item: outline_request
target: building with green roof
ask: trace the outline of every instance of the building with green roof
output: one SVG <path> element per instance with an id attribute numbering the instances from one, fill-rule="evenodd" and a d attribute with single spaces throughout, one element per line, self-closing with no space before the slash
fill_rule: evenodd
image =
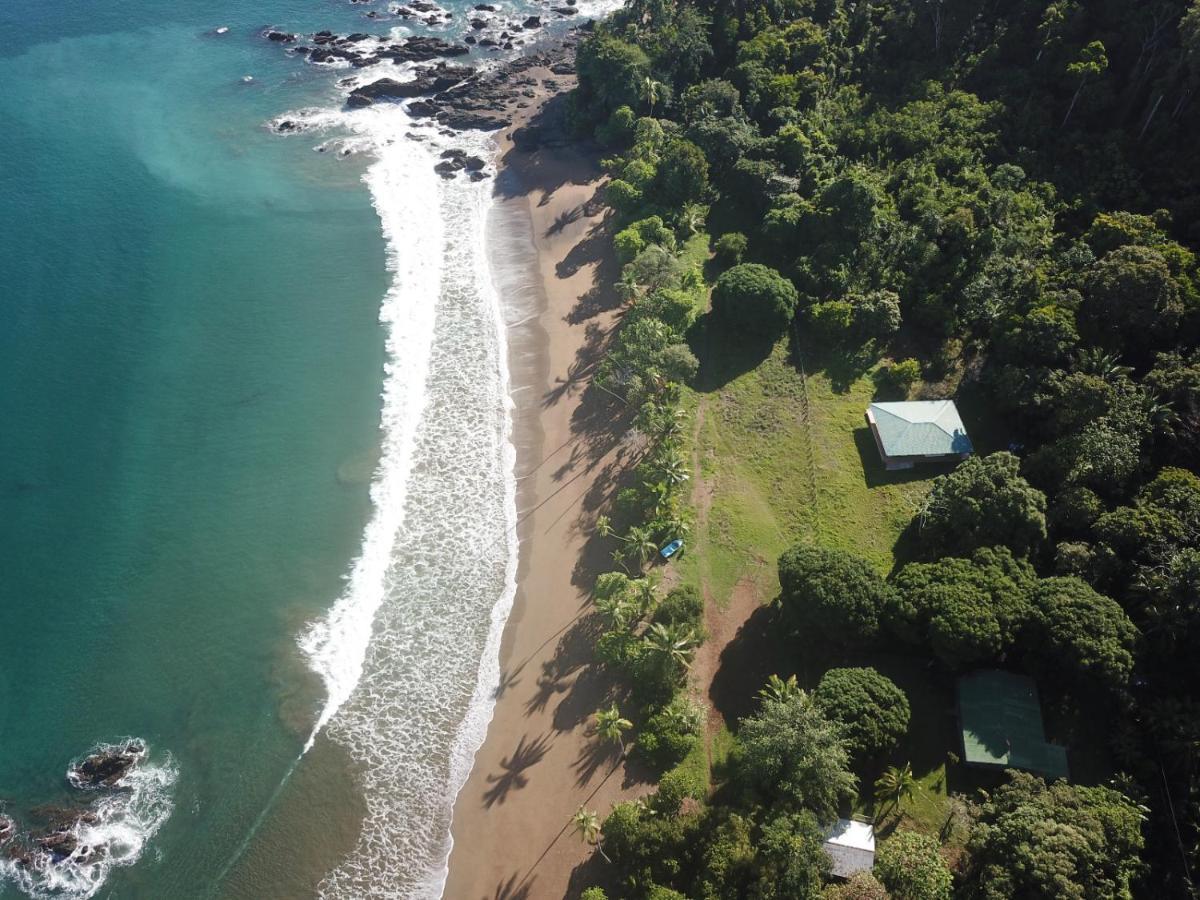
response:
<path id="1" fill-rule="evenodd" d="M 995 670 L 981 670 L 961 677 L 957 684 L 959 718 L 961 724 L 964 762 L 970 765 L 1027 770 L 1051 780 L 1069 777 L 1066 748 L 1047 742 L 1044 734 L 1040 701 L 1035 682 L 1026 676 Z"/>
<path id="2" fill-rule="evenodd" d="M 889 470 L 909 469 L 919 462 L 950 462 L 963 459 L 974 450 L 953 400 L 871 403 L 866 412 L 866 420 L 873 435 L 885 468 Z"/>

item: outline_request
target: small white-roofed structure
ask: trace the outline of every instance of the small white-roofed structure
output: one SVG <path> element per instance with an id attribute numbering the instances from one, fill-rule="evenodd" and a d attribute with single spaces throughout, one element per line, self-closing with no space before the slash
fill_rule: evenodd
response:
<path id="1" fill-rule="evenodd" d="M 831 874 L 836 877 L 846 879 L 861 871 L 870 871 L 873 867 L 875 852 L 875 838 L 873 824 L 847 819 L 839 819 L 829 832 L 823 847 L 832 862 Z"/>
<path id="2" fill-rule="evenodd" d="M 889 470 L 909 469 L 919 462 L 949 462 L 963 459 L 971 453 L 973 448 L 955 404 L 952 400 L 871 403 L 866 412 L 866 420 L 873 435 L 885 468 Z"/>

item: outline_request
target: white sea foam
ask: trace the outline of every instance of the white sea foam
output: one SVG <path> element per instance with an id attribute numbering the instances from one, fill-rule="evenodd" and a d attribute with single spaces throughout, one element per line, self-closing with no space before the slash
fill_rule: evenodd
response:
<path id="1" fill-rule="evenodd" d="M 143 759 L 110 788 L 100 789 L 101 797 L 89 806 L 89 821 L 79 820 L 69 829 L 77 844 L 69 856 L 59 859 L 41 848 L 33 852 L 30 865 L 22 865 L 11 859 L 0 860 L 0 885 L 9 879 L 29 896 L 38 900 L 85 900 L 98 893 L 113 867 L 130 866 L 140 858 L 150 840 L 170 815 L 173 807 L 172 792 L 178 773 L 172 758 L 167 754 L 162 761 L 151 764 Z M 114 745 L 100 745 L 93 752 L 111 749 Z"/>
<path id="2" fill-rule="evenodd" d="M 486 733 L 500 680 L 499 645 L 516 590 L 516 490 L 503 299 L 494 285 L 485 235 L 493 182 L 443 181 L 432 169 L 441 151 L 453 147 L 488 159 L 495 153 L 491 138 L 475 133 L 445 136 L 435 124 L 414 121 L 395 104 L 380 104 L 363 110 L 290 113 L 303 130 L 340 130 L 343 149 L 371 151 L 376 157 L 365 178 L 383 226 L 393 281 L 383 307 L 389 358 L 383 397 L 383 455 L 371 491 L 374 511 L 344 591 L 328 614 L 301 636 L 301 646 L 325 682 L 328 697 L 309 742 L 324 728 L 357 762 L 367 811 L 358 845 L 319 885 L 322 897 L 438 898 L 444 889 L 453 805 Z M 398 72 L 412 67 L 380 66 L 362 70 L 342 84 L 346 88 Z M 582 6 L 585 17 L 617 7 L 620 0 L 599 0 Z"/>

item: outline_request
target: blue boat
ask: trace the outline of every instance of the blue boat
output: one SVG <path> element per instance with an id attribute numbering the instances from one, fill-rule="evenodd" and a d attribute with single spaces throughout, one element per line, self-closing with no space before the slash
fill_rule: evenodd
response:
<path id="1" fill-rule="evenodd" d="M 675 539 L 660 550 L 660 554 L 663 559 L 668 559 L 682 549 L 683 545 L 683 541 L 680 539 Z"/>

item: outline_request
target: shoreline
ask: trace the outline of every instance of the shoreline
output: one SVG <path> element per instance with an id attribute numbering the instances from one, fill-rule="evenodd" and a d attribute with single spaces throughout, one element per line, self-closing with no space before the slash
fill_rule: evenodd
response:
<path id="1" fill-rule="evenodd" d="M 629 460 L 613 422 L 603 422 L 584 397 L 590 371 L 620 308 L 611 292 L 613 262 L 604 209 L 592 201 L 603 180 L 596 160 L 561 136 L 563 102 L 575 79 L 538 66 L 525 73 L 539 81 L 538 95 L 497 138 L 497 178 L 488 225 L 489 257 L 505 320 L 511 406 L 510 441 L 515 450 L 518 556 L 516 593 L 500 639 L 500 676 L 486 734 L 454 803 L 443 897 L 552 897 L 578 892 L 572 875 L 591 850 L 568 831 L 570 817 L 581 804 L 606 814 L 612 802 L 645 792 L 623 772 L 623 763 L 590 736 L 590 715 L 608 693 L 602 676 L 585 668 L 590 659 L 588 596 L 597 561 L 588 558 L 591 521 Z M 513 136 L 531 123 L 548 137 L 535 148 Z"/>

